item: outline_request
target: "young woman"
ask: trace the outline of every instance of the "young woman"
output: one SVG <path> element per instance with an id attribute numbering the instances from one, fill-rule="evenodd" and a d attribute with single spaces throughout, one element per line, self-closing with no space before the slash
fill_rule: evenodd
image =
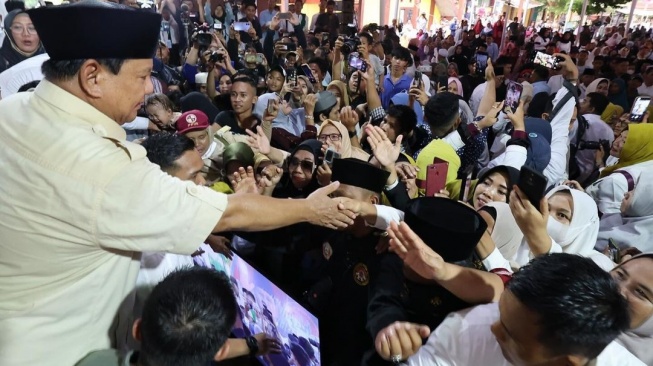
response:
<path id="1" fill-rule="evenodd" d="M 607 78 L 598 78 L 591 82 L 586 89 L 586 95 L 593 92 L 597 92 L 603 94 L 607 97 L 609 96 L 610 82 Z M 610 102 L 604 111 L 601 115 L 601 119 L 605 122 L 611 124 L 613 118 L 620 116 L 624 113 L 624 108 L 611 102 Z"/>
<path id="2" fill-rule="evenodd" d="M 45 52 L 41 45 L 40 39 L 29 16 L 26 12 L 17 9 L 12 11 L 7 14 L 4 20 L 4 27 L 6 36 L 0 48 L 0 73 L 22 61 Z"/>

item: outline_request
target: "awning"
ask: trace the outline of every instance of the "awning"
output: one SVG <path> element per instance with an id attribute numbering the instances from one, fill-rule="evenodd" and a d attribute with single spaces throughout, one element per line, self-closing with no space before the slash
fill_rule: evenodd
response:
<path id="1" fill-rule="evenodd" d="M 653 16 L 653 0 L 637 0 L 636 6 L 633 14 L 637 16 Z M 629 14 L 632 6 L 632 2 L 629 2 L 616 9 L 617 12 L 625 14 Z"/>

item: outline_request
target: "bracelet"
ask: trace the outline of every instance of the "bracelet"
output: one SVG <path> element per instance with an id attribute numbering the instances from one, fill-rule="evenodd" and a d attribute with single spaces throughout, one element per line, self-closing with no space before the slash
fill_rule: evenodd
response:
<path id="1" fill-rule="evenodd" d="M 350 139 L 356 136 L 357 136 L 355 129 L 354 131 L 348 131 L 348 134 Z"/>
<path id="2" fill-rule="evenodd" d="M 306 115 L 305 118 L 306 119 L 314 120 L 314 116 L 310 115 Z"/>
<path id="3" fill-rule="evenodd" d="M 482 130 L 479 126 L 477 121 L 475 121 L 472 123 L 474 127 L 475 127 L 478 132 L 481 132 Z"/>
<path id="4" fill-rule="evenodd" d="M 251 336 L 250 336 L 245 339 L 246 341 L 246 343 L 250 351 L 250 355 L 255 355 L 258 353 L 259 349 L 258 342 L 255 337 Z"/>

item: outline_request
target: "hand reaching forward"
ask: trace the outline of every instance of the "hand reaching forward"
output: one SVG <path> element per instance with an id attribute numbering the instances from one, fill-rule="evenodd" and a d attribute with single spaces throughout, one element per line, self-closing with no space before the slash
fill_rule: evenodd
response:
<path id="1" fill-rule="evenodd" d="M 237 172 L 235 172 L 231 178 L 231 184 L 235 194 L 261 194 L 262 190 L 257 183 L 256 180 L 253 168 L 249 166 L 246 171 L 242 166 Z"/>
<path id="2" fill-rule="evenodd" d="M 312 193 L 307 199 L 312 212 L 306 220 L 312 224 L 333 229 L 345 228 L 353 224 L 356 217 L 355 213 L 345 208 L 343 199 L 328 197 L 339 188 L 339 182 L 334 182 L 326 186 L 321 188 Z"/>
<path id="3" fill-rule="evenodd" d="M 401 144 L 403 137 L 402 135 L 398 136 L 394 144 L 389 139 L 383 129 L 377 126 L 367 125 L 365 129 L 366 134 L 368 135 L 367 140 L 371 147 L 375 157 L 384 168 L 394 165 L 398 158 L 401 152 Z"/>
<path id="4" fill-rule="evenodd" d="M 386 360 L 392 360 L 394 356 L 404 360 L 416 353 L 418 349 L 422 346 L 422 339 L 429 336 L 430 330 L 428 326 L 405 322 L 395 322 L 390 325 L 379 332 L 376 337 L 375 342 L 375 346 L 376 350 L 381 357 Z"/>
<path id="5" fill-rule="evenodd" d="M 261 126 L 257 126 L 257 132 L 255 133 L 247 129 L 246 131 L 249 136 L 247 139 L 247 143 L 252 149 L 256 153 L 260 153 L 266 155 L 270 154 L 271 149 L 270 142 L 263 130 Z"/>
<path id="6" fill-rule="evenodd" d="M 426 279 L 440 280 L 445 276 L 444 271 L 445 263 L 442 257 L 425 244 L 410 228 L 404 221 L 399 226 L 395 222 L 391 222 L 388 232 L 390 239 L 390 250 L 397 254 L 404 262 L 404 264 L 420 276 Z"/>

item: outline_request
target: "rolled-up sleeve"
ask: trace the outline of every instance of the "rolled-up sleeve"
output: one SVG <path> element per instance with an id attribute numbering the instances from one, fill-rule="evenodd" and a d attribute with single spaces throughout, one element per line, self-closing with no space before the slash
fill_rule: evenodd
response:
<path id="1" fill-rule="evenodd" d="M 159 251 L 183 254 L 191 254 L 211 233 L 227 207 L 227 196 L 202 186 L 198 186 L 191 182 L 184 182 L 161 171 L 159 167 L 143 159 L 130 163 L 97 194 L 94 213 L 95 235 L 98 245 L 105 248 L 134 251 Z"/>

